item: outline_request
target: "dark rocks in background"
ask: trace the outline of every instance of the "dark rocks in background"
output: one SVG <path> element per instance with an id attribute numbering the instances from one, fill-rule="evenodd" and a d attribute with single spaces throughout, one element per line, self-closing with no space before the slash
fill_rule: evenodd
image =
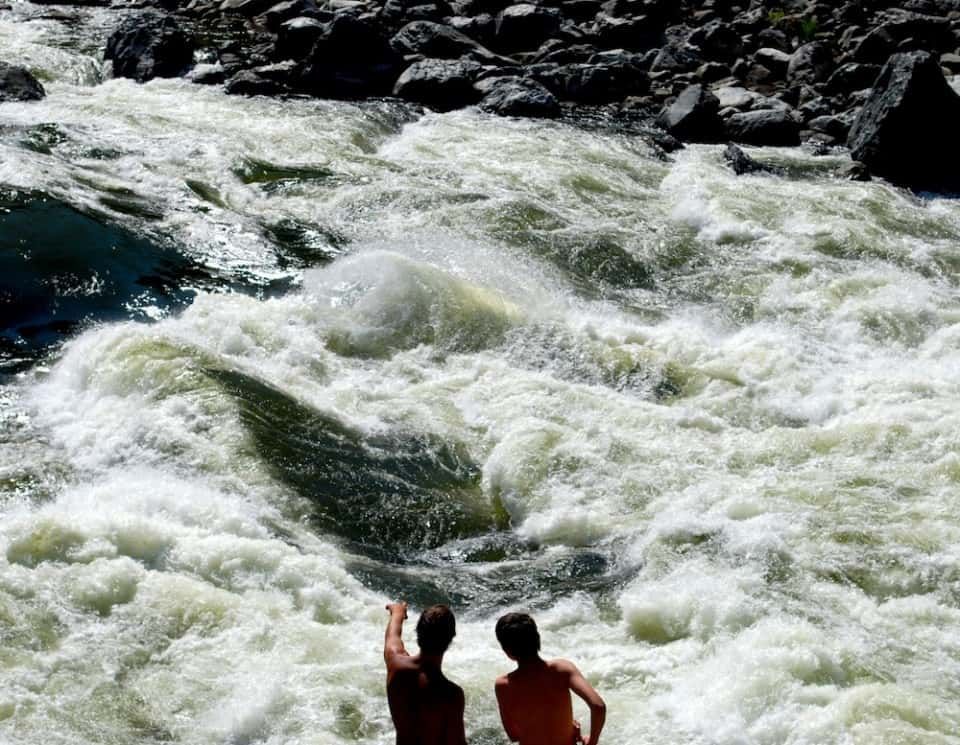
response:
<path id="1" fill-rule="evenodd" d="M 301 60 L 307 57 L 313 49 L 319 38 L 325 34 L 327 25 L 317 19 L 309 17 L 297 17 L 282 23 L 277 33 L 277 46 L 285 51 L 283 56 L 292 59 Z"/>
<path id="2" fill-rule="evenodd" d="M 960 148 L 956 137 L 960 127 L 960 98 L 946 82 L 936 58 L 924 51 L 894 55 L 883 68 L 874 88 L 850 132 L 848 143 L 854 159 L 862 162 L 874 173 L 898 184 L 915 188 L 960 189 Z"/>
<path id="3" fill-rule="evenodd" d="M 478 82 L 476 87 L 484 96 L 480 104 L 482 109 L 504 116 L 547 118 L 554 118 L 561 113 L 560 105 L 555 96 L 542 85 L 534 80 L 512 76 L 486 78 Z"/>
<path id="4" fill-rule="evenodd" d="M 800 144 L 800 124 L 790 113 L 780 110 L 761 110 L 734 114 L 725 121 L 726 137 L 736 143 L 763 146 L 794 146 Z"/>
<path id="5" fill-rule="evenodd" d="M 787 71 L 787 81 L 793 85 L 812 85 L 825 82 L 831 75 L 835 67 L 833 52 L 829 45 L 821 42 L 812 42 L 801 47 L 793 53 L 790 59 Z"/>
<path id="6" fill-rule="evenodd" d="M 262 71 L 250 70 L 241 70 L 226 81 L 225 90 L 228 94 L 237 95 L 255 96 L 259 95 L 270 96 L 288 92 L 287 87 L 276 80 L 264 75 Z"/>
<path id="7" fill-rule="evenodd" d="M 0 62 L 0 103 L 14 101 L 34 101 L 43 99 L 46 95 L 43 87 L 29 71 L 22 67 Z"/>
<path id="8" fill-rule="evenodd" d="M 473 86 L 483 68 L 477 62 L 445 60 L 427 59 L 413 64 L 400 76 L 392 92 L 401 98 L 431 107 L 439 111 L 448 111 L 475 104 L 481 99 L 482 93 Z"/>
<path id="9" fill-rule="evenodd" d="M 193 61 L 194 43 L 172 16 L 153 11 L 146 11 L 126 17 L 108 39 L 104 58 L 113 62 L 113 76 L 133 79 L 139 82 L 144 82 L 156 77 L 176 77 L 187 71 Z"/>
<path id="10" fill-rule="evenodd" d="M 381 28 L 371 21 L 348 14 L 342 14 L 335 17 L 319 37 L 300 71 L 298 86 L 318 96 L 347 99 L 389 95 L 404 65 L 403 57 L 391 47 L 389 40 Z"/>
<path id="11" fill-rule="evenodd" d="M 560 14 L 556 9 L 527 4 L 518 4 L 507 7 L 497 16 L 493 44 L 494 49 L 501 52 L 531 51 L 537 49 L 543 42 L 552 37 L 559 31 L 562 19 Z"/>
<path id="12" fill-rule="evenodd" d="M 723 137 L 723 123 L 719 115 L 720 105 L 718 98 L 701 84 L 688 86 L 680 95 L 674 103 L 664 109 L 658 119 L 658 123 L 673 136 L 683 141 L 698 142 L 715 142 Z"/>
<path id="13" fill-rule="evenodd" d="M 420 55 L 427 58 L 444 59 L 457 59 L 464 56 L 469 56 L 479 61 L 512 64 L 511 60 L 500 57 L 469 37 L 449 26 L 427 21 L 414 21 L 405 25 L 391 40 L 391 45 L 396 52 L 403 55 Z"/>

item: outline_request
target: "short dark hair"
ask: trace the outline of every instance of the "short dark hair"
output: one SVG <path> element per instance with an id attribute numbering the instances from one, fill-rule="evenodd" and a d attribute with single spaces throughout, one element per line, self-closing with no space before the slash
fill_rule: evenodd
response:
<path id="1" fill-rule="evenodd" d="M 535 620 L 527 613 L 508 613 L 498 620 L 496 626 L 496 636 L 504 651 L 511 657 L 518 659 L 528 659 L 539 654 L 541 643 L 539 632 Z"/>
<path id="2" fill-rule="evenodd" d="M 445 652 L 456 634 L 456 624 L 454 614 L 447 605 L 434 605 L 424 610 L 419 618 L 416 629 L 417 639 L 421 651 L 433 654 L 441 654 Z"/>

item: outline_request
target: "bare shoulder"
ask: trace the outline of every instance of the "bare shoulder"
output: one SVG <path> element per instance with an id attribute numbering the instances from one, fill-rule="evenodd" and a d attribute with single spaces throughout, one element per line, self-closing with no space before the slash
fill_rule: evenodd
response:
<path id="1" fill-rule="evenodd" d="M 504 674 L 496 678 L 495 683 L 495 690 L 502 690 L 507 688 L 510 683 L 510 679 L 508 674 Z"/>
<path id="2" fill-rule="evenodd" d="M 548 661 L 547 665 L 552 671 L 569 676 L 579 674 L 579 670 L 573 662 L 566 659 L 559 658 Z"/>

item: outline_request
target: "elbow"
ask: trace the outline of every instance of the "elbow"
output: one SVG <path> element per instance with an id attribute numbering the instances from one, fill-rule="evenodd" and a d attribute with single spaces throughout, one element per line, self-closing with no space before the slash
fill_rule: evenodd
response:
<path id="1" fill-rule="evenodd" d="M 590 707 L 592 712 L 596 715 L 606 715 L 606 703 L 601 699 Z"/>

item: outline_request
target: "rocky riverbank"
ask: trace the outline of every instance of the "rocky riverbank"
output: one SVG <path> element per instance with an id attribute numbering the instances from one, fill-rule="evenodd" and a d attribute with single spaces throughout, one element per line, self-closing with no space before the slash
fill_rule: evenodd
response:
<path id="1" fill-rule="evenodd" d="M 184 75 L 198 84 L 223 84 L 228 93 L 250 95 L 303 95 L 347 99 L 394 96 L 441 111 L 476 105 L 500 115 L 542 117 L 599 112 L 615 120 L 642 122 L 662 130 L 655 139 L 667 150 L 684 142 L 734 142 L 749 145 L 791 146 L 806 143 L 821 150 L 848 145 L 874 172 L 899 184 L 923 188 L 958 189 L 956 130 L 960 99 L 944 79 L 960 72 L 960 0 L 921 0 L 830 3 L 805 0 L 549 0 L 511 5 L 503 0 L 295 0 L 155 0 L 152 7 L 125 11 L 117 28 L 105 40 L 105 58 L 113 62 L 113 74 L 140 80 Z"/>

